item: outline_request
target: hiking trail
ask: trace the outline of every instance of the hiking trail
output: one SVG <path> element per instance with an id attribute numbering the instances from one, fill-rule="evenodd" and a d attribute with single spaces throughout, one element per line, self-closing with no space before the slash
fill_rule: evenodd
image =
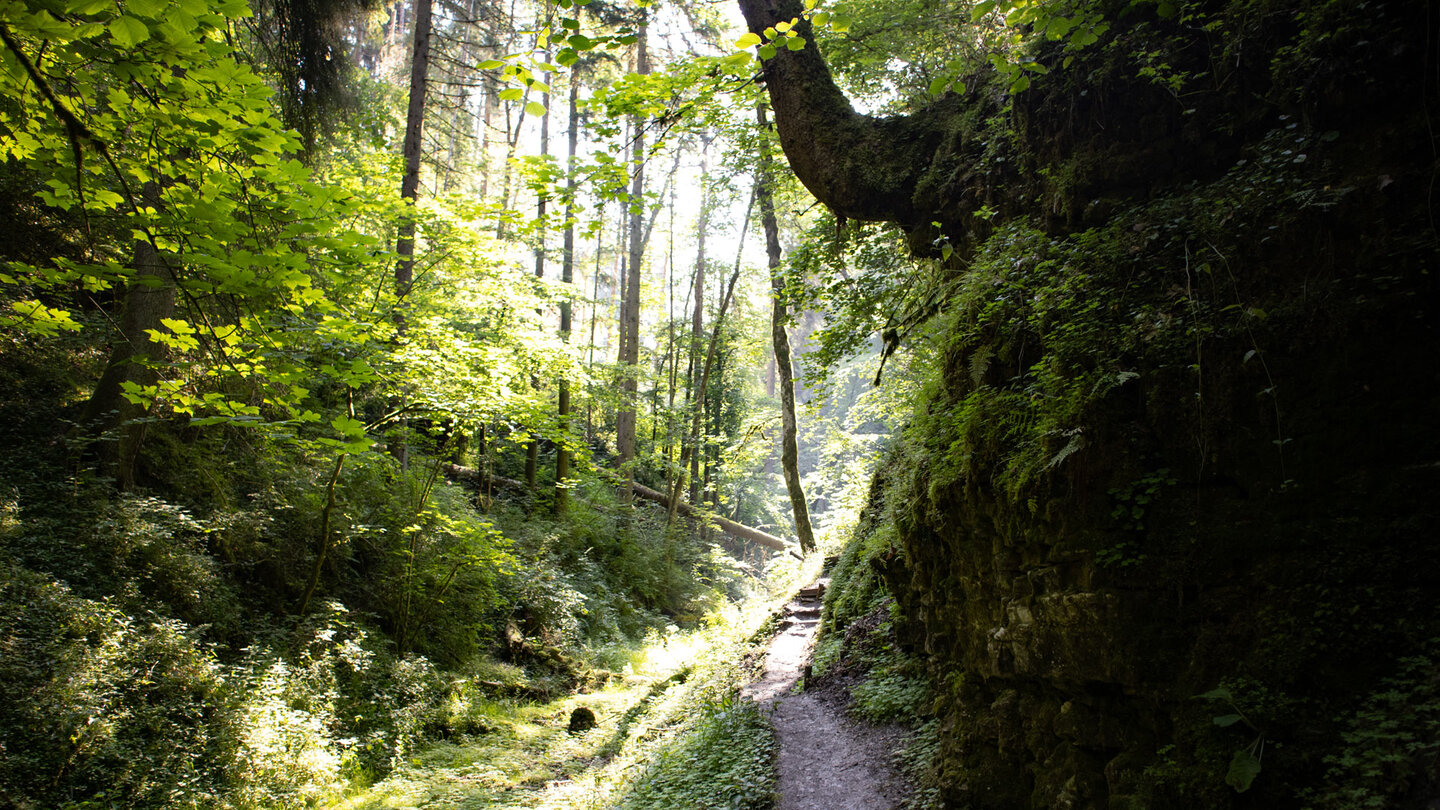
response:
<path id="1" fill-rule="evenodd" d="M 850 718 L 844 709 L 846 694 L 837 688 L 793 693 L 810 662 L 821 610 L 821 597 L 830 580 L 823 578 L 799 591 L 798 597 L 786 606 L 780 632 L 773 640 L 766 657 L 763 676 L 742 688 L 742 694 L 769 710 L 779 747 L 777 767 L 780 799 L 776 810 L 889 810 L 897 805 L 902 789 L 888 762 L 903 732 L 897 728 L 873 728 Z"/>

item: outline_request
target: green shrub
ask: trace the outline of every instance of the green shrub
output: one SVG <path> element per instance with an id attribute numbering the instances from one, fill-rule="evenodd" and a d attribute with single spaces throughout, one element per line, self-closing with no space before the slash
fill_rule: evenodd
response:
<path id="1" fill-rule="evenodd" d="M 618 806 L 624 810 L 670 810 L 674 808 L 694 808 L 698 810 L 766 810 L 774 806 L 776 788 L 773 763 L 776 747 L 773 730 L 767 718 L 755 704 L 747 700 L 727 696 L 721 700 L 704 705 L 699 716 L 674 744 L 667 746 L 653 762 L 635 787 Z"/>
<path id="2" fill-rule="evenodd" d="M 871 672 L 869 677 L 851 687 L 851 694 L 853 698 L 852 711 L 871 723 L 910 722 L 927 711 L 932 698 L 929 685 L 920 674 L 904 671 L 901 665 Z"/>
<path id="3" fill-rule="evenodd" d="M 1432 654 L 1401 659 L 1397 674 L 1383 681 L 1353 714 L 1343 719 L 1342 748 L 1324 759 L 1328 767 L 1323 786 L 1304 791 L 1301 797 L 1315 810 L 1350 810 L 1404 806 L 1421 794 L 1431 796 L 1440 778 L 1440 700 L 1440 657 Z"/>
<path id="4" fill-rule="evenodd" d="M 182 622 L 151 615 L 147 618 L 129 617 L 111 605 L 75 596 L 66 586 L 7 563 L 0 573 L 0 681 L 7 685 L 0 703 L 0 794 L 11 804 L 56 807 L 92 801 L 124 806 L 206 807 L 223 787 L 224 727 L 217 717 L 217 701 L 224 684 L 224 669 Z"/>

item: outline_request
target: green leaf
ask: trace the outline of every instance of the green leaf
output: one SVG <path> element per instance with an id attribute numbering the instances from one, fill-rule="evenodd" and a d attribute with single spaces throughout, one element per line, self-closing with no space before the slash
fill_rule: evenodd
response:
<path id="1" fill-rule="evenodd" d="M 66 12 L 77 14 L 88 15 L 95 14 L 114 7 L 114 0 L 72 0 L 65 5 Z"/>
<path id="2" fill-rule="evenodd" d="M 1230 766 L 1225 778 L 1226 784 L 1230 786 L 1238 793 L 1242 793 L 1248 790 L 1262 769 L 1260 760 L 1253 755 L 1249 750 L 1242 749 L 1236 751 L 1231 761 Z"/>
<path id="3" fill-rule="evenodd" d="M 519 88 L 508 88 L 498 93 L 498 99 L 508 101 L 519 100 L 523 95 L 523 91 Z"/>
<path id="4" fill-rule="evenodd" d="M 752 32 L 748 32 L 738 38 L 734 45 L 738 49 L 745 49 L 760 44 L 762 41 L 760 36 Z"/>
<path id="5" fill-rule="evenodd" d="M 976 4 L 972 11 L 972 22 L 978 22 L 984 17 L 994 10 L 997 4 L 997 0 L 986 0 Z"/>
<path id="6" fill-rule="evenodd" d="M 1212 718 L 1214 725 L 1221 727 L 1228 727 L 1237 723 L 1243 720 L 1242 716 L 1238 714 L 1229 714 Z"/>
<path id="7" fill-rule="evenodd" d="M 578 55 L 574 49 L 567 47 L 557 52 L 555 59 L 557 64 L 562 67 L 570 67 L 578 62 Z"/>
<path id="8" fill-rule="evenodd" d="M 92 38 L 101 34 L 106 30 L 105 26 L 99 23 L 81 23 L 74 26 L 70 32 L 70 38 L 74 40 L 79 40 Z"/>
<path id="9" fill-rule="evenodd" d="M 1219 687 L 1195 697 L 1206 700 L 1217 701 L 1233 702 L 1233 695 L 1226 687 Z"/>
<path id="10" fill-rule="evenodd" d="M 148 39 L 150 34 L 148 26 L 140 20 L 126 16 L 121 16 L 112 21 L 109 27 L 112 36 L 120 47 L 129 48 Z"/>
<path id="11" fill-rule="evenodd" d="M 763 60 L 768 60 L 774 57 L 777 51 L 776 46 L 772 43 L 768 43 L 759 48 L 759 57 Z"/>
<path id="12" fill-rule="evenodd" d="M 943 75 L 937 77 L 931 81 L 927 89 L 929 95 L 933 97 L 939 97 L 949 85 L 949 78 Z"/>
<path id="13" fill-rule="evenodd" d="M 344 436 L 352 438 L 363 437 L 365 433 L 363 422 L 344 416 L 339 416 L 332 420 L 330 424 L 337 432 Z"/>
<path id="14" fill-rule="evenodd" d="M 852 22 L 850 17 L 845 15 L 835 15 L 832 20 L 831 25 L 831 30 L 839 34 L 846 33 L 850 29 Z"/>
<path id="15" fill-rule="evenodd" d="M 812 25 L 819 27 L 824 27 L 830 20 L 832 15 L 828 12 L 825 12 L 816 12 L 812 18 Z"/>
<path id="16" fill-rule="evenodd" d="M 490 59 L 482 62 L 478 65 L 478 69 L 485 70 L 492 70 L 500 68 L 506 64 L 502 60 Z"/>
<path id="17" fill-rule="evenodd" d="M 154 19 L 158 19 L 166 9 L 169 4 L 163 0 L 126 0 L 126 8 L 127 12 Z"/>
<path id="18" fill-rule="evenodd" d="M 573 18 L 561 18 L 561 27 L 564 29 L 578 32 L 580 28 L 580 20 Z"/>
<path id="19" fill-rule="evenodd" d="M 573 49 L 578 52 L 591 50 L 595 47 L 595 42 L 587 36 L 580 34 L 574 34 L 566 40 L 567 44 Z"/>
<path id="20" fill-rule="evenodd" d="M 804 38 L 796 36 L 798 37 L 786 38 L 786 47 L 792 51 L 796 51 L 804 49 L 806 42 Z"/>
<path id="21" fill-rule="evenodd" d="M 526 104 L 525 109 L 527 114 L 538 117 L 545 115 L 547 108 L 543 103 L 536 101 L 531 101 Z"/>

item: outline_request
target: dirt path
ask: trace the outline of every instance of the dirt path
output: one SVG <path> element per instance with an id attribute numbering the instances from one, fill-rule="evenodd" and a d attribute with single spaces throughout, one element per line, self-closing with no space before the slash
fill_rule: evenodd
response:
<path id="1" fill-rule="evenodd" d="M 743 693 L 764 706 L 768 706 L 779 744 L 778 773 L 780 800 L 777 810 L 887 810 L 896 806 L 900 788 L 887 764 L 896 741 L 894 732 L 878 732 L 849 719 L 837 701 L 812 692 L 790 693 L 810 660 L 820 613 L 820 600 L 813 585 L 785 608 L 787 625 L 774 640 L 767 655 L 764 676 L 744 688 Z"/>

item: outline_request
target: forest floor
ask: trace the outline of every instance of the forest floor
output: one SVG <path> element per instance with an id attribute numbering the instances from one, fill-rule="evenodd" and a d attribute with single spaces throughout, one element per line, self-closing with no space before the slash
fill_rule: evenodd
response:
<path id="1" fill-rule="evenodd" d="M 381 781 L 327 806 L 334 810 L 380 810 L 384 808 L 451 808 L 458 810 L 609 808 L 618 803 L 696 711 L 697 691 L 735 677 L 725 675 L 726 660 L 742 657 L 735 638 L 751 629 L 731 627 L 666 636 L 647 646 L 623 677 L 598 691 L 575 694 L 545 703 L 494 701 L 485 712 L 486 733 L 428 744 L 412 754 Z M 597 726 L 581 734 L 568 730 L 572 711 L 583 706 L 593 712 Z"/>
<path id="2" fill-rule="evenodd" d="M 886 810 L 899 805 L 904 789 L 890 767 L 890 759 L 906 732 L 898 726 L 877 727 L 865 725 L 846 716 L 847 691 L 839 684 L 796 692 L 811 659 L 820 617 L 820 599 L 813 586 L 801 590 L 802 595 L 786 606 L 782 629 L 771 644 L 762 677 L 746 686 L 742 693 L 768 710 L 778 743 L 778 810 Z M 827 578 L 815 583 L 828 585 Z"/>
<path id="3" fill-rule="evenodd" d="M 802 690 L 819 623 L 820 598 L 800 596 L 770 615 L 779 630 L 765 647 L 754 644 L 758 620 L 668 637 L 651 646 L 624 677 L 599 690 L 536 705 L 496 700 L 483 713 L 486 733 L 433 743 L 416 750 L 381 781 L 328 805 L 333 810 L 380 810 L 384 808 L 553 808 L 668 807 L 662 791 L 639 803 L 631 793 L 663 757 L 688 756 L 680 737 L 702 712 L 706 694 L 727 691 L 740 682 L 742 701 L 752 701 L 774 729 L 776 810 L 889 810 L 900 805 L 905 789 L 889 765 L 907 732 L 898 726 L 870 726 L 847 715 L 848 691 L 836 680 Z M 768 788 L 756 795 L 754 787 L 770 780 L 759 771 L 771 757 L 763 747 L 759 759 L 739 772 L 713 773 L 704 789 L 715 807 L 746 793 L 744 807 L 768 805 Z M 598 726 L 579 735 L 566 730 L 572 710 L 582 706 L 593 710 Z M 732 738 L 714 743 L 726 748 L 744 748 L 746 740 Z M 759 673 L 746 683 L 746 673 Z"/>

